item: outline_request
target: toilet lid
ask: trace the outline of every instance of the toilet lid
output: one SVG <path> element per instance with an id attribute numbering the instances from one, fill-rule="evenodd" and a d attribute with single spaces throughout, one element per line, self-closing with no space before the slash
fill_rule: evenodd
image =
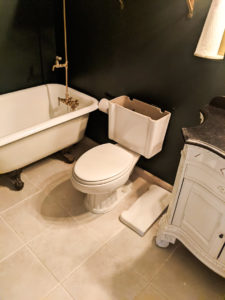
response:
<path id="1" fill-rule="evenodd" d="M 106 144 L 100 145 L 93 148 L 88 151 L 81 156 L 76 163 L 74 168 L 74 172 L 77 177 L 84 181 L 102 181 L 108 179 L 112 177 L 118 176 L 122 173 L 128 168 L 130 167 L 134 159 L 134 157 L 131 152 L 127 151 L 121 147 L 113 144 L 108 143 Z"/>

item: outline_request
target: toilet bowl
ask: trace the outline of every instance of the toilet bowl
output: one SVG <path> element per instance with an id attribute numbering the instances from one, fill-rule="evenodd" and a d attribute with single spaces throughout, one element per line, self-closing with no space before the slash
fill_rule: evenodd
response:
<path id="1" fill-rule="evenodd" d="M 84 153 L 77 161 L 74 166 L 71 180 L 74 187 L 78 190 L 86 194 L 85 200 L 85 204 L 88 210 L 95 213 L 104 213 L 110 211 L 117 204 L 119 200 L 117 196 L 117 189 L 126 183 L 132 171 L 140 156 L 140 155 L 123 147 L 118 144 L 107 143 L 102 145 L 97 146 Z"/>
<path id="2" fill-rule="evenodd" d="M 155 155 L 161 151 L 163 142 L 170 117 L 170 113 L 150 104 L 134 99 L 131 100 L 128 96 L 122 96 L 109 101 L 103 98 L 99 103 L 99 110 L 108 114 L 108 135 L 109 139 L 119 144 L 106 143 L 93 148 L 82 155 L 75 164 L 73 171 L 71 180 L 74 187 L 78 190 L 86 194 L 85 200 L 85 204 L 88 210 L 95 213 L 104 213 L 111 210 L 120 200 L 117 196 L 120 192 L 120 188 L 126 183 L 141 154 L 148 159 Z"/>

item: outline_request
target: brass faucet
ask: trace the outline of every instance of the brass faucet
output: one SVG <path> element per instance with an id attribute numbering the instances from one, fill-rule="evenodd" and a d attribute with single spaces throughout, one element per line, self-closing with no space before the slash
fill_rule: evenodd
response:
<path id="1" fill-rule="evenodd" d="M 63 11 L 64 29 L 64 38 L 65 56 L 65 62 L 66 63 L 62 64 L 60 62 L 62 59 L 62 57 L 56 56 L 55 65 L 53 65 L 52 70 L 53 72 L 55 69 L 56 68 L 65 68 L 65 88 L 66 86 L 65 94 L 65 98 L 58 97 L 58 100 L 59 106 L 61 101 L 63 103 L 70 107 L 72 111 L 76 110 L 76 109 L 79 105 L 79 100 L 69 95 L 68 86 L 68 64 L 67 47 L 67 43 L 66 24 L 66 0 L 63 0 Z"/>
<path id="2" fill-rule="evenodd" d="M 68 66 L 68 61 L 67 61 L 63 64 L 58 63 L 62 60 L 62 57 L 56 56 L 55 65 L 53 65 L 52 70 L 53 72 L 55 69 L 56 68 L 67 68 Z"/>
<path id="3" fill-rule="evenodd" d="M 79 100 L 74 98 L 70 96 L 69 97 L 69 93 L 68 95 L 67 93 L 65 98 L 58 97 L 59 105 L 60 103 L 61 102 L 69 106 L 70 106 L 70 107 L 72 111 L 76 110 L 76 109 L 79 105 Z"/>
<path id="4" fill-rule="evenodd" d="M 62 57 L 56 56 L 55 65 L 53 65 L 52 70 L 53 72 L 55 69 L 56 68 L 65 68 L 66 87 L 66 89 L 65 98 L 58 97 L 59 104 L 61 102 L 69 106 L 73 112 L 79 105 L 79 100 L 72 98 L 74 97 L 69 96 L 68 87 L 68 62 L 67 58 L 64 64 L 60 64 L 60 62 L 62 59 Z"/>

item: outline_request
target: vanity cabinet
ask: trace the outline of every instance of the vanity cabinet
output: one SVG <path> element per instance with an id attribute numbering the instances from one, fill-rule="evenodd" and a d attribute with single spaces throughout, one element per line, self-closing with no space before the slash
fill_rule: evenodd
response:
<path id="1" fill-rule="evenodd" d="M 217 153 L 215 153 L 198 145 L 185 144 L 182 154 L 172 194 L 172 199 L 167 214 L 162 217 L 160 224 L 160 228 L 156 240 L 157 245 L 161 247 L 167 247 L 170 243 L 174 243 L 177 238 L 197 257 L 210 268 L 225 278 L 225 159 Z"/>

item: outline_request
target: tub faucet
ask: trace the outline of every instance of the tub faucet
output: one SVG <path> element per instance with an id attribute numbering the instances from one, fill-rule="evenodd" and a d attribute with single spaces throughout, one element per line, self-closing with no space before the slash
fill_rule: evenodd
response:
<path id="1" fill-rule="evenodd" d="M 62 60 L 62 57 L 56 56 L 55 64 L 53 65 L 52 70 L 53 72 L 55 69 L 56 68 L 65 68 L 65 77 L 66 85 L 65 98 L 58 97 L 58 100 L 59 106 L 61 101 L 63 103 L 70 107 L 73 112 L 79 105 L 79 100 L 74 98 L 69 95 L 68 86 L 68 66 L 67 53 L 66 56 L 65 63 L 63 64 L 58 63 Z"/>
<path id="2" fill-rule="evenodd" d="M 62 57 L 56 56 L 55 65 L 53 65 L 52 70 L 53 72 L 55 69 L 56 68 L 64 68 L 65 66 L 65 69 L 68 65 L 68 62 L 67 61 L 63 64 L 58 63 L 62 60 Z"/>

